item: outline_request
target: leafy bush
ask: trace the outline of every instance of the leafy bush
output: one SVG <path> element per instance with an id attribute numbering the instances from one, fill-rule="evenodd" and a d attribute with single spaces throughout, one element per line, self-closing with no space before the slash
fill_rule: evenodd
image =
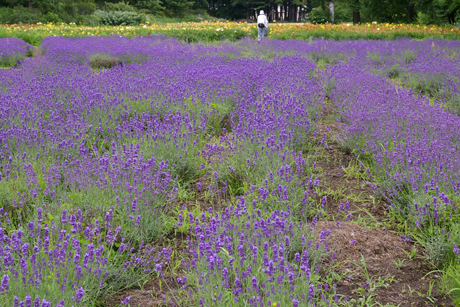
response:
<path id="1" fill-rule="evenodd" d="M 436 14 L 427 14 L 420 12 L 419 12 L 417 16 L 417 20 L 419 24 L 423 25 L 436 24 L 436 25 L 440 24 L 440 20 L 439 16 L 436 16 Z"/>
<path id="2" fill-rule="evenodd" d="M 432 263 L 438 267 L 441 267 L 446 264 L 447 261 L 452 250 L 452 244 L 448 241 L 446 237 L 441 235 L 437 235 L 432 237 L 426 244 L 426 258 Z"/>
<path id="3" fill-rule="evenodd" d="M 132 6 L 127 3 L 123 2 L 115 3 L 105 2 L 104 9 L 106 11 L 110 12 L 114 11 L 127 12 L 136 12 L 136 9 Z"/>
<path id="4" fill-rule="evenodd" d="M 111 11 L 109 12 L 101 10 L 97 10 L 92 14 L 97 18 L 99 23 L 103 25 L 118 26 L 131 26 L 138 25 L 145 21 L 145 16 L 136 12 L 130 11 Z"/>
<path id="5" fill-rule="evenodd" d="M 339 6 L 341 5 L 337 5 L 335 6 L 334 17 L 334 23 L 339 24 L 345 22 L 351 22 L 352 20 L 353 13 L 351 8 L 347 6 L 348 7 Z"/>
<path id="6" fill-rule="evenodd" d="M 148 14 L 154 14 L 158 16 L 164 16 L 164 7 L 162 7 L 162 5 L 161 1 L 157 0 L 140 0 L 136 5 L 140 12 Z"/>
<path id="7" fill-rule="evenodd" d="M 44 15 L 46 22 L 53 23 L 57 23 L 62 22 L 62 21 L 57 14 L 52 12 L 48 12 L 48 13 Z"/>
<path id="8" fill-rule="evenodd" d="M 111 68 L 115 66 L 120 64 L 120 60 L 118 58 L 107 56 L 100 55 L 96 55 L 91 57 L 90 62 L 91 67 L 96 69 L 105 68 Z"/>
<path id="9" fill-rule="evenodd" d="M 314 24 L 324 24 L 330 22 L 331 22 L 331 18 L 330 11 L 326 9 L 327 10 L 323 10 L 323 9 L 319 7 L 320 8 L 315 8 L 310 12 L 309 17 L 310 22 Z"/>
<path id="10" fill-rule="evenodd" d="M 97 8 L 97 5 L 92 1 L 83 1 L 77 3 L 76 6 L 78 13 L 82 15 L 89 15 L 93 13 Z"/>
<path id="11" fill-rule="evenodd" d="M 18 6 L 13 8 L 4 7 L 0 7 L 0 24 L 19 24 L 24 23 L 31 24 L 35 24 L 39 22 L 46 22 L 45 18 L 40 12 L 36 10 L 31 10 L 22 6 Z"/>

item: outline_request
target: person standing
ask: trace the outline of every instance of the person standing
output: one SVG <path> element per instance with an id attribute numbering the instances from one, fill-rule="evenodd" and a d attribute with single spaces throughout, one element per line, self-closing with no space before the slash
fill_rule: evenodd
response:
<path id="1" fill-rule="evenodd" d="M 264 39 L 264 36 L 268 27 L 268 21 L 266 15 L 265 15 L 263 10 L 261 10 L 260 13 L 257 18 L 258 36 L 258 42 L 259 42 Z"/>

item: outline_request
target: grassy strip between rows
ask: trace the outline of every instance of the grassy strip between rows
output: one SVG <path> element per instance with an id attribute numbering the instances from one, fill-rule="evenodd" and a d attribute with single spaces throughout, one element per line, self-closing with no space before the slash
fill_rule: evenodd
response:
<path id="1" fill-rule="evenodd" d="M 186 22 L 162 25 L 146 24 L 138 26 L 102 26 L 94 27 L 80 26 L 73 24 L 66 24 L 56 25 L 52 24 L 22 25 L 6 25 L 0 26 L 0 37 L 15 37 L 20 38 L 32 45 L 38 46 L 44 37 L 57 36 L 76 37 L 122 35 L 129 37 L 136 36 L 145 36 L 161 34 L 188 42 L 211 42 L 225 40 L 234 40 L 248 36 L 255 38 L 258 34 L 255 24 L 224 22 L 206 22 L 196 23 Z M 339 40 L 340 39 L 395 39 L 401 37 L 408 37 L 416 39 L 458 39 L 460 35 L 460 28 L 448 26 L 444 27 L 394 24 L 372 24 L 352 25 L 348 24 L 334 25 L 328 24 L 324 25 L 302 24 L 282 24 L 272 23 L 269 28 L 270 32 L 268 36 L 279 39 L 306 39 L 317 37 Z"/>

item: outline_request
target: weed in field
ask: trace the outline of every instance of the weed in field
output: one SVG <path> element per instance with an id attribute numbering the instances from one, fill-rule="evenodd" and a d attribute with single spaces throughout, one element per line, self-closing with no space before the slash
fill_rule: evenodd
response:
<path id="1" fill-rule="evenodd" d="M 402 73 L 402 69 L 401 68 L 398 64 L 394 64 L 388 69 L 386 71 L 387 74 L 390 79 L 394 79 L 399 78 Z"/>
<path id="2" fill-rule="evenodd" d="M 394 264 L 395 262 L 396 268 L 400 269 L 405 266 L 407 266 L 404 263 L 405 259 L 393 259 Z"/>
<path id="3" fill-rule="evenodd" d="M 113 57 L 105 55 L 101 55 L 95 54 L 97 55 L 91 55 L 90 58 L 90 64 L 92 68 L 96 69 L 107 68 L 111 68 L 116 66 L 120 64 L 120 59 Z"/>

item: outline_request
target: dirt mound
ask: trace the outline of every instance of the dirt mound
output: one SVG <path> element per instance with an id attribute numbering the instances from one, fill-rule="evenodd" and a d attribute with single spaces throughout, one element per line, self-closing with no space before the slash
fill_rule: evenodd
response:
<path id="1" fill-rule="evenodd" d="M 393 259 L 405 257 L 404 251 L 410 251 L 411 245 L 398 236 L 388 232 L 378 229 L 370 229 L 364 228 L 353 223 L 345 222 L 340 222 L 337 228 L 337 222 L 326 221 L 322 221 L 317 223 L 316 230 L 319 235 L 322 229 L 331 229 L 332 233 L 327 240 L 330 251 L 335 252 L 334 263 L 343 262 L 344 267 L 350 261 L 359 261 L 362 255 L 367 261 L 371 260 L 384 263 Z"/>
<path id="2" fill-rule="evenodd" d="M 134 307 L 146 307 L 169 306 L 173 306 L 178 305 L 177 301 L 180 300 L 177 294 L 177 291 L 180 287 L 177 281 L 177 276 L 165 276 L 160 282 L 158 278 L 143 285 L 142 288 L 137 287 L 114 295 L 106 302 L 104 306 L 109 307 L 113 307 L 120 306 L 120 302 L 129 296 L 130 297 L 129 306 Z"/>

